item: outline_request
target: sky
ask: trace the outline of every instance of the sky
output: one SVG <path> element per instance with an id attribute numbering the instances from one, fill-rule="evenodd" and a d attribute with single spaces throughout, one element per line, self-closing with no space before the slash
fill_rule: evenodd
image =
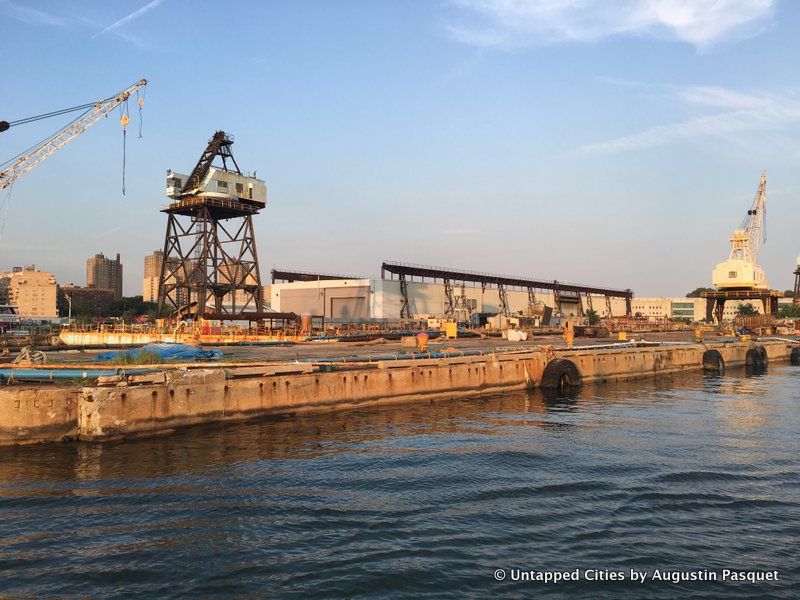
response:
<path id="1" fill-rule="evenodd" d="M 98 252 L 123 255 L 125 294 L 140 294 L 144 256 L 163 246 L 166 169 L 190 172 L 214 130 L 234 135 L 233 152 L 241 168 L 267 180 L 269 205 L 254 219 L 263 281 L 273 268 L 374 276 L 387 260 L 633 289 L 638 296 L 673 296 L 710 284 L 712 267 L 729 256 L 729 237 L 752 203 L 762 168 L 767 170 L 767 240 L 760 258 L 773 288 L 792 288 L 800 220 L 800 83 L 798 79 L 800 3 L 783 0 L 504 0 L 212 2 L 185 0 L 50 1 L 2 0 L 4 73 L 0 87 L 0 119 L 11 121 L 108 97 L 142 78 L 148 78 L 141 125 L 133 103 L 126 150 L 126 195 L 122 195 L 122 135 L 117 112 L 100 122 L 1 192 L 0 269 L 32 263 L 55 274 L 60 283 L 85 284 L 85 260 Z M 0 161 L 5 161 L 62 127 L 70 119 L 57 117 L 0 132 Z"/>

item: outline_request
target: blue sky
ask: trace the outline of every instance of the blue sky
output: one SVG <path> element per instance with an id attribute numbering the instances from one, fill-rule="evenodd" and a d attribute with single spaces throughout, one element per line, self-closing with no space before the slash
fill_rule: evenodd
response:
<path id="1" fill-rule="evenodd" d="M 762 167 L 768 170 L 768 239 L 760 257 L 773 287 L 789 288 L 800 243 L 796 237 L 800 173 L 799 3 L 764 0 L 587 0 L 572 3 L 561 0 L 443 0 L 435 2 L 195 2 L 187 0 L 91 2 L 0 1 L 4 22 L 0 119 L 12 120 L 109 96 L 145 76 L 148 81 L 141 141 L 134 112 L 127 148 L 127 195 L 121 195 L 122 137 L 115 113 L 17 181 L 12 192 L 0 248 L 0 267 L 34 263 L 65 281 L 85 284 L 85 259 L 98 252 L 123 254 L 126 294 L 140 293 L 144 255 L 163 245 L 165 169 L 190 170 L 215 129 L 235 135 L 234 153 L 241 167 L 268 180 L 269 206 L 255 219 L 263 279 L 272 267 L 374 275 L 385 259 L 633 288 L 638 295 L 678 295 L 709 282 L 713 266 L 728 256 L 728 238 L 752 202 Z M 6 160 L 66 122 L 49 120 L 0 133 L 0 160 Z"/>

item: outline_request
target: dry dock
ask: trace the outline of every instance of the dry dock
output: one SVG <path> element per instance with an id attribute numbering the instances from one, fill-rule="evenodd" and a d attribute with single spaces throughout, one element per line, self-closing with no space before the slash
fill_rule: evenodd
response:
<path id="1" fill-rule="evenodd" d="M 103 377 L 84 385 L 43 383 L 7 385 L 0 388 L 0 445 L 76 440 L 97 441 L 167 433 L 180 427 L 310 411 L 335 410 L 390 402 L 425 403 L 447 398 L 485 394 L 538 387 L 557 388 L 591 382 L 615 381 L 700 369 L 723 371 L 727 367 L 750 365 L 757 367 L 780 361 L 800 362 L 800 348 L 788 341 L 765 341 L 698 344 L 660 345 L 621 348 L 555 349 L 544 347 L 466 356 L 455 353 L 439 358 L 351 363 L 297 362 L 236 364 L 149 366 L 150 372 L 125 373 Z"/>

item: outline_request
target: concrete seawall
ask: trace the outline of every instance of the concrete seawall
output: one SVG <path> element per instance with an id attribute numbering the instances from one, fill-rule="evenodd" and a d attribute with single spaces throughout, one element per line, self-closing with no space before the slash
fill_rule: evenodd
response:
<path id="1" fill-rule="evenodd" d="M 112 378 L 87 387 L 40 384 L 4 386 L 0 391 L 0 445 L 21 444 L 77 439 L 95 441 L 165 433 L 193 424 L 243 420 L 262 416 L 339 409 L 390 402 L 430 402 L 438 399 L 494 393 L 514 390 L 630 379 L 706 368 L 718 370 L 757 361 L 776 362 L 789 359 L 793 345 L 783 342 L 737 342 L 614 349 L 538 350 L 440 359 L 406 360 L 341 366 L 329 371 L 291 363 L 269 367 L 216 367 L 184 369 L 167 368 L 154 374 Z"/>

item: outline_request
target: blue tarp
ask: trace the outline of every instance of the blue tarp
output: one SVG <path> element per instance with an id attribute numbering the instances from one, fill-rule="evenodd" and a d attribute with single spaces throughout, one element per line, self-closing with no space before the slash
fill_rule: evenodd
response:
<path id="1" fill-rule="evenodd" d="M 174 362 L 183 361 L 208 360 L 222 360 L 223 354 L 219 349 L 207 350 L 194 346 L 178 343 L 152 343 L 139 348 L 126 350 L 101 352 L 96 358 L 100 361 L 112 361 L 122 357 L 129 357 L 133 360 L 140 352 L 155 353 L 164 361 Z"/>

